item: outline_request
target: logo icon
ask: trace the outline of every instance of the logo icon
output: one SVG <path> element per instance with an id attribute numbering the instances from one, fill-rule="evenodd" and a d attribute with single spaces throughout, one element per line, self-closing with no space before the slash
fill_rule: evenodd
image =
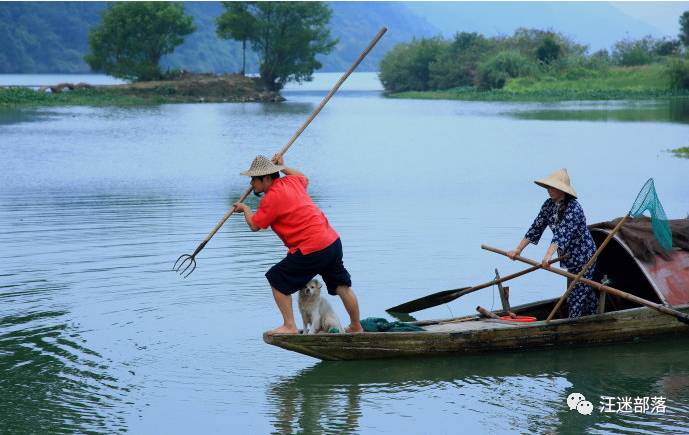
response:
<path id="1" fill-rule="evenodd" d="M 572 410 L 576 409 L 580 414 L 585 415 L 591 415 L 593 408 L 593 404 L 589 401 L 587 401 L 584 395 L 580 393 L 571 393 L 567 398 L 567 403 L 571 411 Z"/>

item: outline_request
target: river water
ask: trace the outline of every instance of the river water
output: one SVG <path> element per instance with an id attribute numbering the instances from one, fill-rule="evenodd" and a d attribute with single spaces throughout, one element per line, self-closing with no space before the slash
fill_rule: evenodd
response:
<path id="1" fill-rule="evenodd" d="M 270 155 L 282 147 L 313 110 L 339 75 L 321 74 L 314 82 L 286 89 L 287 102 L 276 104 L 184 104 L 138 107 L 72 107 L 0 110 L 0 402 L 0 432 L 267 433 L 631 433 L 689 433 L 689 340 L 468 357 L 326 363 L 264 344 L 260 334 L 280 322 L 263 273 L 286 252 L 273 232 L 250 233 L 242 219 L 231 218 L 198 257 L 198 269 L 185 281 L 169 270 L 180 253 L 191 253 L 245 188 L 248 180 L 238 175 L 258 153 Z M 510 250 L 520 240 L 546 196 L 532 181 L 566 166 L 590 223 L 625 215 L 643 183 L 652 176 L 665 209 L 671 219 L 689 215 L 689 160 L 675 157 L 666 150 L 689 145 L 689 104 L 663 101 L 621 102 L 517 103 L 395 100 L 383 98 L 374 74 L 355 74 L 289 151 L 286 161 L 310 176 L 310 193 L 342 237 L 347 265 L 365 317 L 386 317 L 386 307 L 432 292 L 491 280 L 495 266 L 505 275 L 524 267 L 480 249 L 481 242 Z M 539 271 L 510 283 L 512 305 L 561 295 L 563 280 Z M 419 320 L 471 313 L 478 304 L 491 308 L 500 305 L 494 288 L 418 313 Z M 599 410 L 600 397 L 665 397 L 666 412 L 605 413 Z M 565 398 L 576 391 L 596 405 L 591 416 L 570 411 Z M 544 242 L 523 254 L 540 260 L 548 244 Z M 347 319 L 340 301 L 331 299 L 340 319 Z"/>

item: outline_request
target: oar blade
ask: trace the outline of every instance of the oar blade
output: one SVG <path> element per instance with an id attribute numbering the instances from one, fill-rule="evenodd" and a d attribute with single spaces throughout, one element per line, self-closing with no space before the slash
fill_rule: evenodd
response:
<path id="1" fill-rule="evenodd" d="M 385 310 L 390 313 L 396 313 L 407 314 L 447 303 L 458 298 L 462 294 L 461 292 L 470 287 L 455 289 L 442 291 L 413 300 Z"/>

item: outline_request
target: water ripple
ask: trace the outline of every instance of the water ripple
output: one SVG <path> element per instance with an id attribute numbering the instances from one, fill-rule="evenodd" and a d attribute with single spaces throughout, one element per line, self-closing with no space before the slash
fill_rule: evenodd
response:
<path id="1" fill-rule="evenodd" d="M 228 428 L 257 433 L 423 433 L 427 432 L 510 433 L 673 433 L 688 432 L 687 344 L 683 342 L 466 357 L 328 364 L 263 344 L 260 333 L 279 324 L 280 317 L 263 273 L 286 253 L 279 239 L 271 232 L 250 233 L 240 215 L 231 217 L 197 257 L 197 270 L 185 280 L 170 270 L 178 255 L 191 254 L 246 187 L 247 179 L 238 175 L 256 154 L 276 151 L 317 105 L 322 91 L 313 94 L 294 92 L 285 104 L 164 105 L 146 108 L 66 108 L 33 110 L 0 122 L 0 336 L 0 388 L 3 398 L 0 421 L 9 432 L 49 432 L 222 433 Z M 517 242 L 545 197 L 530 180 L 562 165 L 562 149 L 578 149 L 567 164 L 591 222 L 619 215 L 648 176 L 655 176 L 668 216 L 686 215 L 686 163 L 660 152 L 686 144 L 686 124 L 656 122 L 545 121 L 544 105 L 431 101 L 414 102 L 379 98 L 375 91 L 335 98 L 289 152 L 288 160 L 311 177 L 310 192 L 341 236 L 364 318 L 385 316 L 386 307 L 432 292 L 491 280 L 496 266 L 506 275 L 521 266 L 480 250 L 482 242 L 509 248 Z M 601 395 L 664 395 L 669 398 L 667 415 L 580 415 L 567 407 L 566 396 L 579 391 L 595 403 Z M 535 272 L 511 283 L 514 304 L 560 295 L 563 283 L 556 277 Z M 473 311 L 477 304 L 493 306 L 495 292 L 486 290 L 419 314 L 427 319 Z M 347 316 L 338 298 L 330 299 L 340 319 Z M 252 196 L 246 202 L 255 208 L 258 200 Z M 610 161 L 621 163 L 610 171 Z"/>

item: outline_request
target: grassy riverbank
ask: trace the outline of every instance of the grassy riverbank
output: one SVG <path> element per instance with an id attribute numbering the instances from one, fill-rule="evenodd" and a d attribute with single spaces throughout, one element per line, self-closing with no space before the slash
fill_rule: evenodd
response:
<path id="1" fill-rule="evenodd" d="M 144 96 L 130 95 L 117 90 L 113 90 L 98 88 L 79 89 L 60 93 L 54 93 L 18 87 L 0 88 L 0 106 L 21 107 L 44 106 L 68 106 L 83 105 L 96 106 L 119 105 L 136 105 L 157 104 L 169 102 L 170 98 L 166 96 Z"/>
<path id="2" fill-rule="evenodd" d="M 0 107 L 64 106 L 73 105 L 85 105 L 96 106 L 119 105 L 125 106 L 172 103 L 209 102 L 227 102 L 282 101 L 283 99 L 278 93 L 268 92 L 257 78 L 245 77 L 238 75 L 214 76 L 198 75 L 175 80 L 136 83 L 121 85 L 93 86 L 68 86 L 58 85 L 38 90 L 22 87 L 10 87 L 0 88 Z"/>
<path id="3" fill-rule="evenodd" d="M 573 100 L 610 100 L 685 97 L 689 96 L 689 90 L 677 91 L 670 88 L 669 81 L 662 65 L 655 64 L 636 67 L 612 67 L 604 71 L 587 71 L 580 77 L 572 77 L 568 78 L 548 76 L 537 78 L 523 77 L 509 80 L 502 89 L 480 90 L 474 87 L 467 87 L 436 91 L 414 91 L 386 94 L 393 98 L 466 100 L 479 101 L 550 101 Z"/>

